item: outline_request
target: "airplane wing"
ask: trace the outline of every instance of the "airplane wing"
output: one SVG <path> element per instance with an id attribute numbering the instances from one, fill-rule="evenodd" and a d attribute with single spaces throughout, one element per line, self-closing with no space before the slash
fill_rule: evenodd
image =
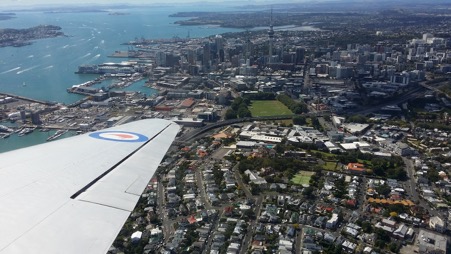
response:
<path id="1" fill-rule="evenodd" d="M 104 130 L 0 154 L 0 253 L 106 253 L 131 212 L 179 130 L 179 126 L 172 122 L 160 119 L 138 121 Z"/>

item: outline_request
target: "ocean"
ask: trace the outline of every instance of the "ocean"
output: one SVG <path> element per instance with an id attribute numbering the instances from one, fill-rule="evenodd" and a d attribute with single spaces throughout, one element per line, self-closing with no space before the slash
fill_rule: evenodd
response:
<path id="1" fill-rule="evenodd" d="M 184 18 L 173 18 L 168 15 L 178 12 L 187 11 L 207 11 L 213 7 L 184 6 L 176 6 L 172 7 L 132 8 L 120 11 L 129 15 L 110 15 L 106 12 L 62 13 L 24 12 L 17 12 L 14 19 L 0 21 L 0 28 L 27 28 L 39 25 L 55 25 L 60 26 L 67 37 L 61 37 L 37 40 L 31 45 L 23 47 L 10 47 L 0 48 L 0 92 L 10 93 L 46 101 L 54 101 L 68 104 L 83 98 L 79 95 L 66 93 L 67 88 L 93 79 L 93 75 L 82 75 L 74 74 L 80 64 L 98 64 L 106 62 L 119 62 L 126 59 L 108 58 L 115 50 L 127 50 L 128 46 L 120 44 L 142 37 L 149 39 L 170 38 L 177 36 L 181 38 L 192 37 L 202 37 L 229 32 L 243 31 L 239 29 L 222 28 L 215 26 L 180 26 L 173 23 Z M 23 137 L 12 136 L 8 139 L 0 140 L 0 152 L 6 151 L 44 142 L 46 134 L 36 132 Z M 127 90 L 140 91 L 149 95 L 157 91 L 143 86 L 144 81 L 132 86 Z"/>

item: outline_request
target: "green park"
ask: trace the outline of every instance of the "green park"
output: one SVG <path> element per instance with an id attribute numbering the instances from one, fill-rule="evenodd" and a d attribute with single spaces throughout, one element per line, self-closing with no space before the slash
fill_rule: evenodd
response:
<path id="1" fill-rule="evenodd" d="M 248 108 L 254 117 L 265 116 L 285 115 L 289 115 L 293 114 L 289 108 L 279 101 L 277 100 L 253 100 Z"/>

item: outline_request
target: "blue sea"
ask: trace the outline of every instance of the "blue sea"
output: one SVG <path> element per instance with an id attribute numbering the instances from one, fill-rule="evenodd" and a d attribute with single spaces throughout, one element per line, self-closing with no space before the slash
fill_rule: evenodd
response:
<path id="1" fill-rule="evenodd" d="M 82 75 L 74 74 L 80 64 L 98 64 L 106 62 L 119 62 L 126 59 L 107 58 L 116 50 L 127 50 L 127 46 L 120 44 L 142 37 L 150 39 L 169 38 L 176 36 L 183 38 L 188 37 L 202 37 L 229 32 L 242 31 L 238 29 L 230 29 L 213 26 L 179 26 L 173 22 L 183 19 L 168 17 L 173 13 L 185 11 L 208 11 L 210 7 L 187 6 L 179 7 L 172 7 L 132 8 L 120 11 L 129 15 L 110 15 L 106 12 L 65 13 L 23 12 L 16 12 L 16 18 L 9 20 L 0 21 L 0 28 L 27 28 L 39 25 L 55 25 L 60 26 L 67 37 L 61 37 L 37 40 L 31 45 L 17 48 L 13 47 L 0 48 L 0 92 L 10 93 L 46 101 L 53 101 L 69 104 L 82 98 L 81 96 L 67 93 L 67 88 L 93 79 L 94 75 Z M 0 152 L 35 144 L 45 141 L 44 134 L 33 134 L 22 137 L 15 137 L 11 136 L 9 141 L 0 140 Z M 155 90 L 142 86 L 144 82 L 140 82 L 127 89 L 139 91 L 151 95 Z"/>

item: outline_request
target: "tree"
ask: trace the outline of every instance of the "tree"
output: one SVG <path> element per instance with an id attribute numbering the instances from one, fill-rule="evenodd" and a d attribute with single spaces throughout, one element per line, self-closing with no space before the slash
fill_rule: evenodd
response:
<path id="1" fill-rule="evenodd" d="M 307 123 L 306 118 L 305 116 L 294 116 L 292 120 L 293 120 L 293 124 L 298 125 L 305 125 Z"/>
<path id="2" fill-rule="evenodd" d="M 304 188 L 302 194 L 303 192 L 303 195 L 307 197 L 309 199 L 310 199 L 314 198 L 313 193 L 314 190 L 313 187 L 309 186 L 309 187 Z"/>
<path id="3" fill-rule="evenodd" d="M 361 123 L 364 124 L 362 123 L 367 123 L 368 121 L 368 120 L 365 116 L 361 115 L 352 115 L 354 116 L 350 116 L 347 120 L 347 122 Z"/>
<path id="4" fill-rule="evenodd" d="M 243 104 L 238 108 L 238 109 L 237 113 L 239 118 L 251 117 L 252 116 L 251 113 L 247 107 Z"/>
<path id="5" fill-rule="evenodd" d="M 388 247 L 389 247 L 390 251 L 393 251 L 391 252 L 397 253 L 398 251 L 398 246 L 395 242 L 391 242 L 393 243 L 390 243 Z"/>
<path id="6" fill-rule="evenodd" d="M 312 124 L 314 128 L 319 130 L 323 128 L 322 127 L 317 117 L 316 116 L 312 116 L 311 118 Z"/>
<path id="7" fill-rule="evenodd" d="M 237 111 L 239 107 L 243 102 L 243 99 L 240 97 L 237 98 L 232 102 L 231 107 L 233 110 Z"/>
<path id="8" fill-rule="evenodd" d="M 388 184 L 382 184 L 384 185 L 380 185 L 375 188 L 378 193 L 379 194 L 384 196 L 388 196 L 386 195 L 390 194 L 391 190 L 390 186 L 386 185 Z"/>
<path id="9" fill-rule="evenodd" d="M 252 220 L 256 218 L 255 212 L 251 209 L 247 209 L 249 210 L 245 210 L 243 213 L 243 215 L 245 218 L 252 219 Z"/>
<path id="10" fill-rule="evenodd" d="M 371 223 L 367 221 L 363 221 L 361 227 L 362 225 L 362 228 L 363 232 L 368 233 L 372 233 L 373 230 L 372 225 Z"/>
<path id="11" fill-rule="evenodd" d="M 305 112 L 307 112 L 307 106 L 305 103 L 301 102 L 297 102 L 292 99 L 292 98 L 285 94 L 280 94 L 275 98 L 281 102 L 290 109 L 293 113 L 298 114 Z"/>
<path id="12" fill-rule="evenodd" d="M 236 119 L 237 117 L 237 113 L 231 108 L 229 109 L 227 109 L 225 116 L 225 118 L 226 120 L 231 119 Z"/>

